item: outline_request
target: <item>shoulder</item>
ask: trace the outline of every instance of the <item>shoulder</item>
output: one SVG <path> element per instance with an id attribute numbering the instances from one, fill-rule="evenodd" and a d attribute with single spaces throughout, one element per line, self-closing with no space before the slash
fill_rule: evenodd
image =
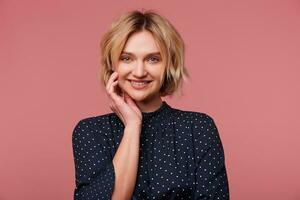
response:
<path id="1" fill-rule="evenodd" d="M 113 113 L 107 113 L 107 114 L 92 116 L 83 118 L 78 120 L 75 125 L 73 129 L 73 133 L 72 135 L 73 139 L 75 138 L 79 138 L 92 137 L 89 135 L 97 133 L 97 135 L 102 135 L 102 133 L 104 134 L 108 131 L 103 131 L 109 129 L 111 122 L 116 120 L 116 115 Z"/>
<path id="2" fill-rule="evenodd" d="M 173 116 L 178 120 L 182 122 L 186 122 L 186 121 L 190 122 L 194 124 L 209 124 L 214 123 L 214 120 L 212 116 L 204 112 L 195 111 L 185 110 L 174 108 L 173 107 L 174 113 L 173 111 L 174 115 Z"/>
<path id="3" fill-rule="evenodd" d="M 190 111 L 188 115 L 189 115 L 192 122 L 191 125 L 192 133 L 195 138 L 196 143 L 197 142 L 202 143 L 205 145 L 209 144 L 219 148 L 219 147 L 223 148 L 220 135 L 217 126 L 213 117 L 207 113 Z"/>
<path id="4" fill-rule="evenodd" d="M 116 115 L 113 113 L 108 113 L 100 115 L 99 115 L 87 117 L 83 118 L 78 120 L 75 126 L 75 128 L 85 126 L 86 128 L 90 127 L 91 128 L 96 127 L 94 126 L 98 127 L 98 125 L 103 125 L 115 120 L 116 120 Z"/>
<path id="5" fill-rule="evenodd" d="M 185 110 L 175 109 L 177 114 L 176 113 L 175 121 L 176 123 L 191 129 L 192 134 L 196 137 L 204 137 L 209 136 L 206 138 L 210 139 L 211 138 L 215 138 L 219 139 L 219 133 L 214 118 L 209 114 L 204 112 L 194 111 Z"/>

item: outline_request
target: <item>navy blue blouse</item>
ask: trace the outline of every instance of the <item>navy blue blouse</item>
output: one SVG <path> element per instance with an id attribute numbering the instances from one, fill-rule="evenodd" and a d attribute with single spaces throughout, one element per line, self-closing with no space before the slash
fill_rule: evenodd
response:
<path id="1" fill-rule="evenodd" d="M 156 110 L 152 112 L 143 112 L 142 130 L 140 138 L 140 153 L 136 184 L 132 200 L 153 199 L 164 200 L 213 199 L 229 200 L 229 189 L 225 163 L 224 151 L 217 128 L 212 118 L 208 114 L 191 111 L 184 111 L 179 109 L 173 108 L 164 101 L 162 105 Z M 74 200 L 107 200 L 111 199 L 114 185 L 115 177 L 114 167 L 112 162 L 113 158 L 122 139 L 124 129 L 124 125 L 115 113 L 110 113 L 102 115 L 96 116 L 83 119 L 78 122 L 73 131 L 72 140 L 75 169 L 76 186 L 74 192 Z"/>

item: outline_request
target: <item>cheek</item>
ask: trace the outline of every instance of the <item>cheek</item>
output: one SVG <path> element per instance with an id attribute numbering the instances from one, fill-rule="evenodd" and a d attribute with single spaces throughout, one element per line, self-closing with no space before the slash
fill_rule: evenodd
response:
<path id="1" fill-rule="evenodd" d="M 157 78 L 154 78 L 160 82 L 162 82 L 163 81 L 165 77 L 164 76 L 164 72 L 162 71 L 160 71 L 156 73 L 155 76 Z"/>
<path id="2" fill-rule="evenodd" d="M 123 65 L 125 64 L 121 64 L 116 67 L 116 71 L 119 75 L 119 77 L 123 79 L 130 71 L 128 66 Z"/>
<path id="3" fill-rule="evenodd" d="M 125 72 L 121 70 L 120 69 L 119 67 L 116 71 L 118 74 L 118 79 L 120 80 L 124 80 L 126 72 Z"/>

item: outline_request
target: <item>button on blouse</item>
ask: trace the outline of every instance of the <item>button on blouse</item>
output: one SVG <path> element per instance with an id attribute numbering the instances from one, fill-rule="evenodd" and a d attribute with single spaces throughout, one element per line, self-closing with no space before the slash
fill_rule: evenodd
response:
<path id="1" fill-rule="evenodd" d="M 132 200 L 153 199 L 171 199 L 193 200 L 200 199 L 229 199 L 229 191 L 223 146 L 216 126 L 213 119 L 208 115 L 204 113 L 191 111 L 185 111 L 171 107 L 166 101 L 163 101 L 160 107 L 156 110 L 152 112 L 142 112 L 143 119 L 140 140 L 140 153 L 136 184 Z M 74 199 L 79 200 L 107 200 L 111 199 L 115 180 L 115 173 L 112 161 L 115 154 L 122 139 L 124 129 L 124 125 L 115 113 L 110 113 L 86 118 L 79 121 L 74 128 L 72 138 L 73 151 L 75 166 L 75 170 L 76 186 L 74 190 Z"/>

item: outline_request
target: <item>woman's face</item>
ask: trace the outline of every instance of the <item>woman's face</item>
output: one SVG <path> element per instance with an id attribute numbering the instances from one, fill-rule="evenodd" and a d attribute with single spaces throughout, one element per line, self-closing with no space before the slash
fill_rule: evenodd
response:
<path id="1" fill-rule="evenodd" d="M 162 83 L 161 82 L 165 67 L 164 67 L 161 56 L 160 51 L 151 33 L 147 31 L 142 31 L 133 34 L 127 41 L 123 50 L 120 56 L 116 69 L 119 75 L 119 82 L 118 84 L 122 90 L 123 90 L 132 98 L 136 101 L 145 102 L 154 101 L 160 98 L 159 91 Z"/>

